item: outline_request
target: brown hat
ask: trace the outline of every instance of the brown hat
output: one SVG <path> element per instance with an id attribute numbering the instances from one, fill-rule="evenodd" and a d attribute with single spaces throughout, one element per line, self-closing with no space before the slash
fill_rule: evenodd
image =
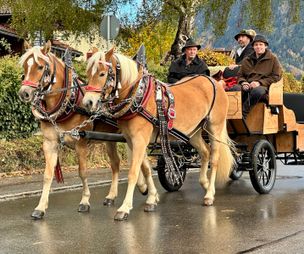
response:
<path id="1" fill-rule="evenodd" d="M 242 30 L 241 30 L 238 34 L 234 36 L 235 40 L 239 40 L 238 39 L 240 35 L 244 35 L 248 37 L 250 40 L 251 41 L 252 41 L 255 35 L 255 31 L 251 29 L 249 30 L 244 29 Z"/>
<path id="2" fill-rule="evenodd" d="M 193 39 L 189 38 L 186 42 L 186 43 L 182 49 L 182 52 L 184 52 L 186 48 L 193 47 L 197 47 L 198 51 L 201 47 L 201 45 L 200 45 L 196 43 L 195 43 Z"/>
<path id="3" fill-rule="evenodd" d="M 265 37 L 262 35 L 256 35 L 252 43 L 252 45 L 256 42 L 261 42 L 265 43 L 266 46 L 270 45 L 269 44 Z"/>

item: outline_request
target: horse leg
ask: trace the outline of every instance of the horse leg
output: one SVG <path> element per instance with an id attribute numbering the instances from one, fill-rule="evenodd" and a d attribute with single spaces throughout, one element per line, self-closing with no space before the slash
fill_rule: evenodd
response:
<path id="1" fill-rule="evenodd" d="M 151 168 L 146 154 L 142 164 L 141 168 L 147 184 L 148 190 L 148 196 L 146 202 L 146 204 L 144 210 L 146 212 L 154 212 L 156 209 L 157 204 L 159 200 L 159 199 L 156 187 L 155 188 L 154 182 L 152 176 Z"/>
<path id="2" fill-rule="evenodd" d="M 133 142 L 129 142 L 129 143 L 133 144 L 128 146 L 133 148 L 132 149 L 132 158 L 130 168 L 128 175 L 128 186 L 126 195 L 122 205 L 117 211 L 116 215 L 114 217 L 115 220 L 119 220 L 119 221 L 127 219 L 131 209 L 133 208 L 133 197 L 135 186 L 137 182 L 141 164 L 142 164 L 145 155 L 147 144 L 148 146 L 148 140 L 143 139 L 145 138 L 139 138 L 143 136 L 137 134 L 137 139 Z"/>
<path id="3" fill-rule="evenodd" d="M 203 205 L 208 206 L 209 206 L 213 205 L 215 192 L 215 183 L 217 170 L 218 166 L 219 154 L 219 148 L 220 144 L 218 141 L 212 140 L 211 143 L 211 155 L 210 164 L 211 172 L 210 176 L 209 185 L 207 188 L 207 191 L 204 197 Z"/>
<path id="4" fill-rule="evenodd" d="M 37 220 L 42 219 L 48 207 L 48 202 L 50 189 L 52 182 L 54 173 L 54 169 L 57 163 L 58 155 L 58 145 L 57 141 L 53 140 L 44 139 L 43 144 L 43 149 L 46 162 L 43 181 L 43 188 L 41 196 L 39 202 L 38 206 L 36 207 L 31 215 L 31 217 Z"/>
<path id="5" fill-rule="evenodd" d="M 204 198 L 204 205 L 208 206 L 213 205 L 215 192 L 215 180 L 221 184 L 228 181 L 230 172 L 234 164 L 234 159 L 232 153 L 230 149 L 233 148 L 227 133 L 226 124 L 226 120 L 217 124 L 210 125 L 210 129 L 209 138 L 211 142 L 211 158 L 210 162 L 211 172 L 209 185 L 207 189 L 207 192 Z"/>
<path id="6" fill-rule="evenodd" d="M 90 204 L 89 202 L 90 196 L 90 192 L 88 184 L 88 178 L 87 161 L 87 157 L 89 152 L 88 145 L 86 140 L 81 140 L 76 143 L 75 148 L 76 153 L 78 158 L 79 166 L 78 171 L 79 169 L 79 176 L 81 179 L 83 186 L 82 197 L 78 208 L 78 212 L 89 212 L 90 208 Z"/>
<path id="7" fill-rule="evenodd" d="M 103 205 L 108 206 L 112 206 L 114 205 L 114 201 L 118 194 L 118 180 L 120 168 L 120 158 L 117 151 L 117 144 L 114 142 L 105 142 L 106 146 L 106 150 L 110 161 L 110 164 L 112 172 L 112 180 L 110 189 L 108 194 L 103 202 Z"/>
<path id="8" fill-rule="evenodd" d="M 144 196 L 148 194 L 148 188 L 149 190 L 147 183 L 146 184 L 146 179 L 143 173 L 143 172 L 145 169 L 143 163 L 144 165 L 146 158 L 143 162 L 142 167 L 141 165 L 141 170 L 139 172 L 137 183 L 137 187 L 139 191 L 140 191 L 143 196 L 144 194 Z"/>
<path id="9" fill-rule="evenodd" d="M 195 148 L 200 156 L 201 160 L 201 167 L 200 172 L 199 181 L 203 189 L 204 188 L 206 191 L 209 185 L 209 182 L 207 174 L 209 161 L 210 157 L 210 148 L 206 143 L 202 137 L 202 131 L 198 131 L 191 139 L 190 141 L 191 145 Z"/>
<path id="10" fill-rule="evenodd" d="M 146 169 L 142 168 L 144 167 L 142 163 L 141 170 L 140 169 L 137 182 L 137 186 L 138 190 L 143 194 L 141 195 L 147 195 L 148 193 L 148 188 L 146 182 L 146 180 L 142 172 Z M 127 146 L 128 159 L 129 163 L 132 157 L 132 152 L 130 148 L 128 147 Z"/>

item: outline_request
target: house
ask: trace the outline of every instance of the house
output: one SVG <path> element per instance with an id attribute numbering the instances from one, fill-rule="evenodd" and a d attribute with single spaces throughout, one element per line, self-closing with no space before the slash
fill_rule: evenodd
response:
<path id="1" fill-rule="evenodd" d="M 10 27 L 10 23 L 9 21 L 11 17 L 11 13 L 8 9 L 0 8 L 0 57 L 9 54 L 23 54 L 24 50 L 23 45 L 24 40 L 18 35 L 14 29 Z M 52 47 L 51 51 L 59 57 L 62 57 L 68 47 L 71 52 L 73 58 L 83 55 L 83 53 L 73 48 L 59 40 L 54 39 L 52 42 Z M 8 44 L 10 47 L 8 48 L 4 46 Z"/>

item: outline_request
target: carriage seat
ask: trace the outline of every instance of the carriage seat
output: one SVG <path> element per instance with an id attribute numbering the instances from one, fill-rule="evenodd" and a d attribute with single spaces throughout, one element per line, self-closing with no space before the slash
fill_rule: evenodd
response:
<path id="1" fill-rule="evenodd" d="M 285 106 L 289 109 L 293 110 L 294 114 L 295 112 L 296 122 L 302 124 L 304 123 L 304 94 L 290 93 L 284 93 L 283 98 L 284 106 Z"/>
<path id="2" fill-rule="evenodd" d="M 282 106 L 283 104 L 283 79 L 281 79 L 281 80 L 277 82 L 270 85 L 269 92 L 266 97 L 261 99 L 262 104 L 266 105 L 264 106 L 268 108 L 269 108 L 271 113 L 274 114 L 278 114 L 279 112 L 279 107 L 277 106 Z M 228 99 L 229 97 L 229 102 L 228 119 L 242 119 L 242 108 L 241 91 L 227 91 Z"/>

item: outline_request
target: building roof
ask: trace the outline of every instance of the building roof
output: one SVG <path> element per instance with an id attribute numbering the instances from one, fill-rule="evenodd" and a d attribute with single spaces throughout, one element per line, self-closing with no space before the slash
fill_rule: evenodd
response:
<path id="1" fill-rule="evenodd" d="M 73 54 L 77 57 L 82 55 L 83 53 L 58 40 L 52 40 L 52 47 L 53 49 L 63 51 L 68 48 L 69 49 L 71 50 Z M 7 24 L 0 23 L 0 35 L 2 34 L 8 36 L 20 39 L 23 39 L 16 33 L 17 32 L 13 29 Z"/>
<path id="2" fill-rule="evenodd" d="M 52 40 L 52 48 L 57 49 L 62 49 L 60 50 L 65 49 L 63 50 L 67 49 L 71 50 L 76 56 L 81 56 L 83 53 L 82 52 L 75 49 L 69 46 L 69 45 L 62 42 L 58 40 Z"/>
<path id="3" fill-rule="evenodd" d="M 5 7 L 1 6 L 3 7 L 0 7 L 0 15 L 6 15 L 4 16 L 11 15 L 11 11 L 10 8 Z"/>
<path id="4" fill-rule="evenodd" d="M 22 37 L 18 36 L 15 30 L 11 28 L 10 27 L 8 24 L 2 24 L 4 23 L 0 24 L 0 34 L 2 34 L 16 38 L 20 38 Z"/>

